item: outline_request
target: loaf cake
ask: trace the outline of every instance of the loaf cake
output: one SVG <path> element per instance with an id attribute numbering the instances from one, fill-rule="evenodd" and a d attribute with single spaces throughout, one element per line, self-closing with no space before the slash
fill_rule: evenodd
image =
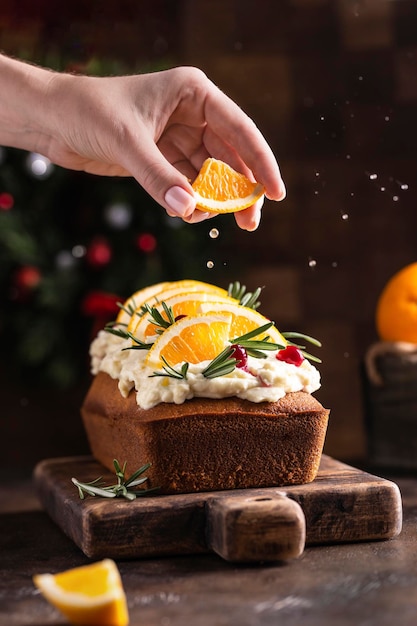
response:
<path id="1" fill-rule="evenodd" d="M 112 470 L 114 458 L 127 465 L 128 474 L 149 462 L 147 487 L 157 487 L 160 494 L 185 493 L 228 489 L 282 486 L 311 482 L 317 474 L 325 438 L 329 412 L 311 394 L 320 387 L 320 375 L 303 348 L 290 341 L 296 334 L 280 332 L 254 308 L 259 292 L 248 294 L 239 286 L 230 286 L 228 291 L 194 281 L 182 281 L 177 283 L 164 283 L 138 292 L 124 303 L 116 321 L 98 334 L 91 347 L 93 381 L 81 409 L 84 424 L 93 456 L 106 467 Z"/>

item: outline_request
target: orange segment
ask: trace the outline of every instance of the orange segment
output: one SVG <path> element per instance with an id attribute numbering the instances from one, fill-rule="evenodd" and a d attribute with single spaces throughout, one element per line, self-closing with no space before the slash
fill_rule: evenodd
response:
<path id="1" fill-rule="evenodd" d="M 231 314 L 222 315 L 213 314 L 203 316 L 185 317 L 176 322 L 166 329 L 164 333 L 155 341 L 146 358 L 146 363 L 149 367 L 158 368 L 163 365 L 163 357 L 169 365 L 174 366 L 181 362 L 196 363 L 214 359 L 226 346 L 230 334 Z"/>
<path id="2" fill-rule="evenodd" d="M 227 295 L 224 296 L 220 293 L 212 293 L 204 291 L 198 291 L 194 292 L 189 292 L 163 297 L 163 301 L 172 311 L 174 318 L 181 316 L 194 316 L 201 313 L 200 304 L 209 302 L 226 303 L 232 302 L 237 304 L 239 302 Z M 150 337 L 154 336 L 160 328 L 152 322 L 149 314 L 145 314 L 140 318 L 132 331 L 136 338 L 145 341 Z M 166 320 L 167 318 L 162 303 L 158 303 L 154 306 Z"/>
<path id="3" fill-rule="evenodd" d="M 244 175 L 237 172 L 224 162 L 213 158 L 207 158 L 200 171 L 192 185 L 195 195 L 197 203 L 197 208 L 205 211 L 217 213 L 227 213 L 240 211 L 254 204 L 264 193 L 264 189 L 261 184 L 252 182 Z"/>
<path id="4" fill-rule="evenodd" d="M 103 561 L 71 569 L 54 575 L 50 574 L 40 574 L 33 577 L 34 583 L 48 601 L 60 611 L 72 624 L 114 626 L 127 626 L 129 620 L 126 599 L 119 572 L 115 563 L 109 559 L 104 559 Z"/>

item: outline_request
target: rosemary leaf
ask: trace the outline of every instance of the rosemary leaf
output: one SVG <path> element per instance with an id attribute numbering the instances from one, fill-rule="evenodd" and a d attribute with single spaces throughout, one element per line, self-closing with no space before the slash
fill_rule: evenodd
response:
<path id="1" fill-rule="evenodd" d="M 261 292 L 261 288 L 258 287 L 253 293 L 247 292 L 240 300 L 240 304 L 249 308 L 255 309 L 259 308 L 260 304 L 258 300 L 259 297 Z"/>
<path id="2" fill-rule="evenodd" d="M 227 346 L 218 356 L 213 359 L 207 367 L 202 371 L 202 375 L 207 378 L 213 378 L 225 375 L 232 372 L 235 369 L 237 361 L 236 359 L 232 357 L 235 349 L 231 346 Z"/>
<path id="3" fill-rule="evenodd" d="M 256 350 L 251 348 L 246 348 L 246 351 L 248 355 L 253 357 L 256 358 L 266 358 L 267 356 L 264 352 L 260 350 Z"/>
<path id="4" fill-rule="evenodd" d="M 242 306 L 245 306 L 249 308 L 255 309 L 259 308 L 260 304 L 258 298 L 261 292 L 262 288 L 258 288 L 253 292 L 246 292 L 246 285 L 241 285 L 239 281 L 235 281 L 234 283 L 230 283 L 228 289 L 228 295 L 238 300 Z"/>
<path id="5" fill-rule="evenodd" d="M 130 316 L 134 314 L 136 310 L 136 307 L 135 302 L 132 298 L 132 301 L 126 306 L 122 303 L 121 302 L 117 302 L 116 304 L 119 308 L 120 309 Z"/>
<path id="6" fill-rule="evenodd" d="M 81 499 L 84 499 L 84 493 L 93 497 L 97 495 L 102 497 L 111 498 L 116 497 L 116 493 L 109 491 L 104 488 L 96 487 L 92 484 L 96 481 L 94 481 L 91 483 L 83 483 L 79 481 L 75 478 L 71 478 L 72 482 L 78 489 Z"/>
<path id="7" fill-rule="evenodd" d="M 301 351 L 304 357 L 308 360 L 313 361 L 318 363 L 322 363 L 321 359 L 302 350 L 303 351 Z"/>
<path id="8" fill-rule="evenodd" d="M 205 370 L 203 373 L 204 377 L 209 379 L 218 377 L 226 375 L 234 371 L 237 362 L 236 359 L 232 359 L 226 363 L 219 365 L 215 368 Z"/>
<path id="9" fill-rule="evenodd" d="M 186 379 L 189 366 L 189 363 L 183 363 L 179 371 L 174 368 L 168 364 L 164 357 L 160 356 L 164 364 L 162 373 L 157 371 L 148 377 L 166 376 L 178 379 Z"/>
<path id="10" fill-rule="evenodd" d="M 134 486 L 136 479 L 145 472 L 151 467 L 151 463 L 147 463 L 137 470 L 125 481 L 125 485 L 128 486 Z M 147 479 L 146 477 L 142 477 L 138 483 L 139 484 L 146 481 Z"/>
<path id="11" fill-rule="evenodd" d="M 231 340 L 231 343 L 240 345 L 240 342 L 243 341 L 256 337 L 265 332 L 272 326 L 275 324 L 272 322 L 268 322 L 262 326 L 254 329 L 251 331 L 243 335 L 238 337 Z"/>
<path id="12" fill-rule="evenodd" d="M 148 313 L 150 317 L 149 321 L 155 325 L 162 329 L 166 329 L 175 322 L 175 317 L 172 308 L 167 305 L 163 300 L 161 304 L 166 316 L 165 318 L 156 306 L 151 306 L 147 304 L 143 305 L 143 310 Z"/>
<path id="13" fill-rule="evenodd" d="M 285 346 L 271 342 L 268 338 L 264 340 L 238 340 L 240 341 L 233 340 L 233 343 L 238 343 L 238 345 L 246 349 L 251 349 L 271 351 L 277 350 L 285 348 Z"/>
<path id="14" fill-rule="evenodd" d="M 282 336 L 283 335 L 285 339 L 301 339 L 310 343 L 318 347 L 321 347 L 322 345 L 320 341 L 308 335 L 303 334 L 298 332 L 282 332 Z"/>

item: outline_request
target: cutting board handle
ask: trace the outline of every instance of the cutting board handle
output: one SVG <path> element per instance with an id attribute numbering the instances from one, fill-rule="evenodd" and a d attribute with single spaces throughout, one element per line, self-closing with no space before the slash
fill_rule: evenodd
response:
<path id="1" fill-rule="evenodd" d="M 280 561 L 299 557 L 303 552 L 305 544 L 306 532 L 305 516 L 299 504 L 287 497 L 285 493 L 278 492 L 267 496 L 254 496 L 234 495 L 209 498 L 206 503 L 207 517 L 206 535 L 208 546 L 221 557 L 228 561 L 241 562 Z"/>

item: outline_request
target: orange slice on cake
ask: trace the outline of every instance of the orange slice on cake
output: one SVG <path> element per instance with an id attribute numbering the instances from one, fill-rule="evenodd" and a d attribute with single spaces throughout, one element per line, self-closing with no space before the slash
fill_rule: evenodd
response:
<path id="1" fill-rule="evenodd" d="M 233 302 L 227 303 L 219 303 L 213 307 L 213 302 L 207 302 L 200 305 L 200 310 L 202 314 L 210 315 L 214 312 L 221 315 L 230 314 L 232 318 L 230 330 L 230 339 L 237 338 L 265 325 L 271 321 L 260 313 L 255 310 Z M 284 346 L 286 346 L 287 342 L 275 326 L 271 326 L 268 330 L 255 339 L 264 340 L 268 337 L 271 342 Z"/>
<path id="2" fill-rule="evenodd" d="M 156 340 L 150 349 L 146 358 L 146 363 L 149 367 L 156 368 L 160 367 L 166 362 L 170 367 L 185 362 L 194 364 L 214 359 L 235 339 L 270 322 L 267 318 L 252 309 L 233 303 L 224 303 L 218 304 L 209 302 L 201 305 L 201 309 L 208 308 L 206 312 L 200 315 L 184 317 L 167 328 Z M 260 332 L 254 339 L 265 340 L 285 346 L 286 341 L 275 327 L 271 326 L 267 331 Z"/>
<path id="3" fill-rule="evenodd" d="M 169 282 L 161 282 L 139 290 L 129 297 L 123 304 L 116 319 L 116 324 L 122 325 L 127 325 L 129 322 L 133 313 L 141 302 L 145 302 L 155 294 L 161 291 L 169 285 Z"/>
<path id="4" fill-rule="evenodd" d="M 172 295 L 164 296 L 162 301 L 154 305 L 158 312 L 168 321 L 168 317 L 162 303 L 171 310 L 174 318 L 175 319 L 185 316 L 194 316 L 201 313 L 201 304 L 210 302 L 219 304 L 234 303 L 238 304 L 238 301 L 230 296 L 217 292 L 197 291 L 193 292 L 187 291 L 188 292 Z M 149 314 L 146 313 L 138 319 L 136 326 L 131 330 L 135 337 L 142 341 L 146 340 L 153 337 L 161 331 L 161 327 L 155 324 L 152 320 Z"/>
<path id="5" fill-rule="evenodd" d="M 193 291 L 202 290 L 217 293 L 222 295 L 227 294 L 226 290 L 211 284 L 196 280 L 190 279 L 183 279 L 185 280 L 158 283 L 137 291 L 125 301 L 116 320 L 116 324 L 123 324 L 128 326 L 129 333 L 136 325 L 139 319 L 142 315 L 142 307 L 147 303 L 152 306 L 164 299 L 165 295 L 173 295 L 187 291 Z"/>
<path id="6" fill-rule="evenodd" d="M 226 346 L 230 333 L 230 327 L 232 319 L 231 315 L 225 315 L 211 314 L 213 315 L 190 316 L 184 317 L 167 328 L 158 338 L 150 349 L 146 358 L 146 365 L 153 368 L 160 368 L 166 361 L 171 367 L 183 362 L 196 364 L 208 360 L 214 359 Z"/>
<path id="7" fill-rule="evenodd" d="M 192 184 L 196 200 L 196 205 L 198 209 L 205 211 L 216 213 L 228 213 L 241 211 L 251 206 L 260 198 L 264 195 L 264 188 L 260 183 L 252 182 L 244 175 L 236 171 L 227 164 L 219 160 L 212 158 L 208 158 L 203 164 L 201 170 Z"/>

